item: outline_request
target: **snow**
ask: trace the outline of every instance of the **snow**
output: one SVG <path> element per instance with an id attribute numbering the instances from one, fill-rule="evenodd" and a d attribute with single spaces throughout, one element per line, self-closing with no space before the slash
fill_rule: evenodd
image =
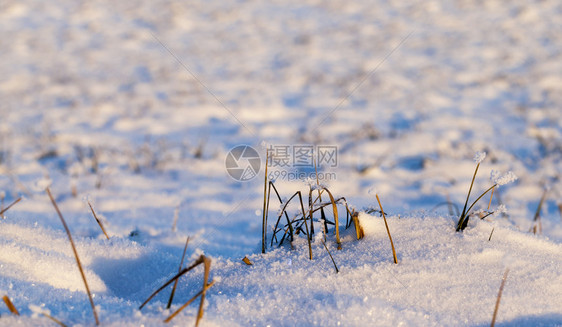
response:
<path id="1" fill-rule="evenodd" d="M 477 151 L 473 159 L 475 163 L 479 164 L 484 160 L 486 156 L 486 152 L 483 152 Z"/>
<path id="2" fill-rule="evenodd" d="M 492 170 L 490 176 L 491 181 L 498 185 L 499 186 L 507 184 L 513 182 L 517 180 L 517 176 L 511 171 L 509 171 L 502 175 L 499 171 Z"/>
<path id="3" fill-rule="evenodd" d="M 7 294 L 22 315 L 14 317 L 0 301 L 0 326 L 54 326 L 43 312 L 69 325 L 94 326 L 91 309 L 68 239 L 44 188 L 50 187 L 73 236 L 103 326 L 160 326 L 171 311 L 165 309 L 170 290 L 166 289 L 140 311 L 139 304 L 177 272 L 186 237 L 190 236 L 185 266 L 203 254 L 212 259 L 211 278 L 217 283 L 207 291 L 202 326 L 477 326 L 490 324 L 503 272 L 510 268 L 496 319 L 500 326 L 562 326 L 562 224 L 559 207 L 562 202 L 561 34 L 562 8 L 558 1 L 430 1 L 419 3 L 396 1 L 211 1 L 55 2 L 4 0 L 0 6 L 0 183 L 1 208 L 22 197 L 0 220 L 0 298 Z M 302 233 L 290 244 L 261 249 L 265 150 L 272 146 L 337 146 L 337 165 L 319 164 L 317 181 L 314 167 L 268 168 L 282 199 L 301 191 L 306 208 L 310 189 L 319 192 L 318 183 L 357 210 L 366 237 L 357 241 L 354 227 L 344 230 L 345 209 L 339 205 L 342 249 L 338 251 L 332 224 L 325 242 L 339 269 L 338 274 L 324 246 L 319 219 L 312 240 L 313 261 L 308 259 L 308 243 Z M 229 150 L 244 143 L 262 155 L 262 167 L 257 177 L 245 183 L 232 179 L 224 167 Z M 464 232 L 454 232 L 476 165 L 471 159 L 480 164 L 469 202 L 496 182 L 491 208 L 499 208 L 483 221 L 472 215 Z M 173 311 L 201 289 L 203 270 L 200 266 L 179 279 Z M 170 322 L 177 326 L 194 325 L 198 303 L 194 303 Z M 391 247 L 375 196 L 380 195 L 400 263 L 393 264 Z M 280 205 L 275 194 L 270 202 L 269 237 Z M 533 218 L 546 189 L 546 195 L 540 211 L 540 231 L 532 234 Z M 107 240 L 90 212 L 89 200 L 111 238 Z M 489 194 L 474 207 L 474 213 L 487 209 Z M 290 218 L 298 214 L 301 204 L 287 205 Z M 246 255 L 254 265 L 241 262 Z"/>

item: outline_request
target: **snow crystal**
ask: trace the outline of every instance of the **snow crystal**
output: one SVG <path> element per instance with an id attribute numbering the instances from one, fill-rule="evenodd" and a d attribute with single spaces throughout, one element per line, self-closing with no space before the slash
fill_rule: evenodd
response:
<path id="1" fill-rule="evenodd" d="M 493 170 L 492 169 L 490 176 L 491 181 L 499 186 L 507 184 L 516 180 L 518 178 L 517 177 L 512 171 L 508 171 L 508 172 L 502 175 L 499 171 Z"/>
<path id="2" fill-rule="evenodd" d="M 481 163 L 485 158 L 486 156 L 486 152 L 482 151 L 483 152 L 477 151 L 473 159 L 477 164 Z"/>
<path id="3" fill-rule="evenodd" d="M 49 178 L 43 178 L 39 180 L 38 180 L 35 184 L 36 191 L 41 192 L 39 191 L 43 191 L 52 185 L 52 180 Z"/>
<path id="4" fill-rule="evenodd" d="M 494 216 L 501 215 L 499 214 L 507 213 L 508 211 L 505 205 L 504 204 L 500 204 L 496 209 L 494 212 Z"/>

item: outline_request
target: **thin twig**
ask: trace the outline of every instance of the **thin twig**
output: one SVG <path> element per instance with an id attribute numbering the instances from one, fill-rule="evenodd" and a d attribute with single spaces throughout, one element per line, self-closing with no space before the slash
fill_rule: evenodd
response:
<path id="1" fill-rule="evenodd" d="M 63 225 L 70 242 L 75 258 L 77 264 L 82 278 L 85 286 L 96 323 L 96 325 L 99 325 L 99 321 L 97 313 L 89 287 L 82 266 L 74 243 L 69 229 L 58 207 L 54 198 L 51 193 L 49 188 L 47 186 L 46 191 Z"/>

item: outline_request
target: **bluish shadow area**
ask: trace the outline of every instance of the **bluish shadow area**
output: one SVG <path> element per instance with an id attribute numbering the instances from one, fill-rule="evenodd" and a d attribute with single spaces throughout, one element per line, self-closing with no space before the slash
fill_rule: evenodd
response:
<path id="1" fill-rule="evenodd" d="M 562 326 L 562 313 L 549 313 L 551 314 L 539 315 L 532 315 L 520 317 L 510 321 L 498 323 L 495 324 L 495 326 L 506 326 L 529 327 L 547 327 Z M 480 326 L 489 326 L 489 324 L 481 324 Z"/>
<path id="2" fill-rule="evenodd" d="M 177 263 L 172 262 L 167 254 L 159 255 L 155 254 L 146 254 L 137 258 L 131 259 L 114 259 L 98 258 L 89 266 L 104 282 L 113 296 L 133 301 L 144 301 L 150 294 L 151 290 L 155 290 L 177 271 Z"/>

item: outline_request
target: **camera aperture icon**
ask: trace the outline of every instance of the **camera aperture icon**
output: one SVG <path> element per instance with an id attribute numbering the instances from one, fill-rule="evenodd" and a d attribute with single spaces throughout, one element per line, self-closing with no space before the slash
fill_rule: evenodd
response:
<path id="1" fill-rule="evenodd" d="M 225 166 L 228 173 L 232 178 L 238 181 L 248 181 L 256 177 L 260 170 L 261 163 L 261 159 L 258 152 L 250 146 L 246 145 L 240 145 L 231 149 L 227 154 L 225 161 Z"/>

